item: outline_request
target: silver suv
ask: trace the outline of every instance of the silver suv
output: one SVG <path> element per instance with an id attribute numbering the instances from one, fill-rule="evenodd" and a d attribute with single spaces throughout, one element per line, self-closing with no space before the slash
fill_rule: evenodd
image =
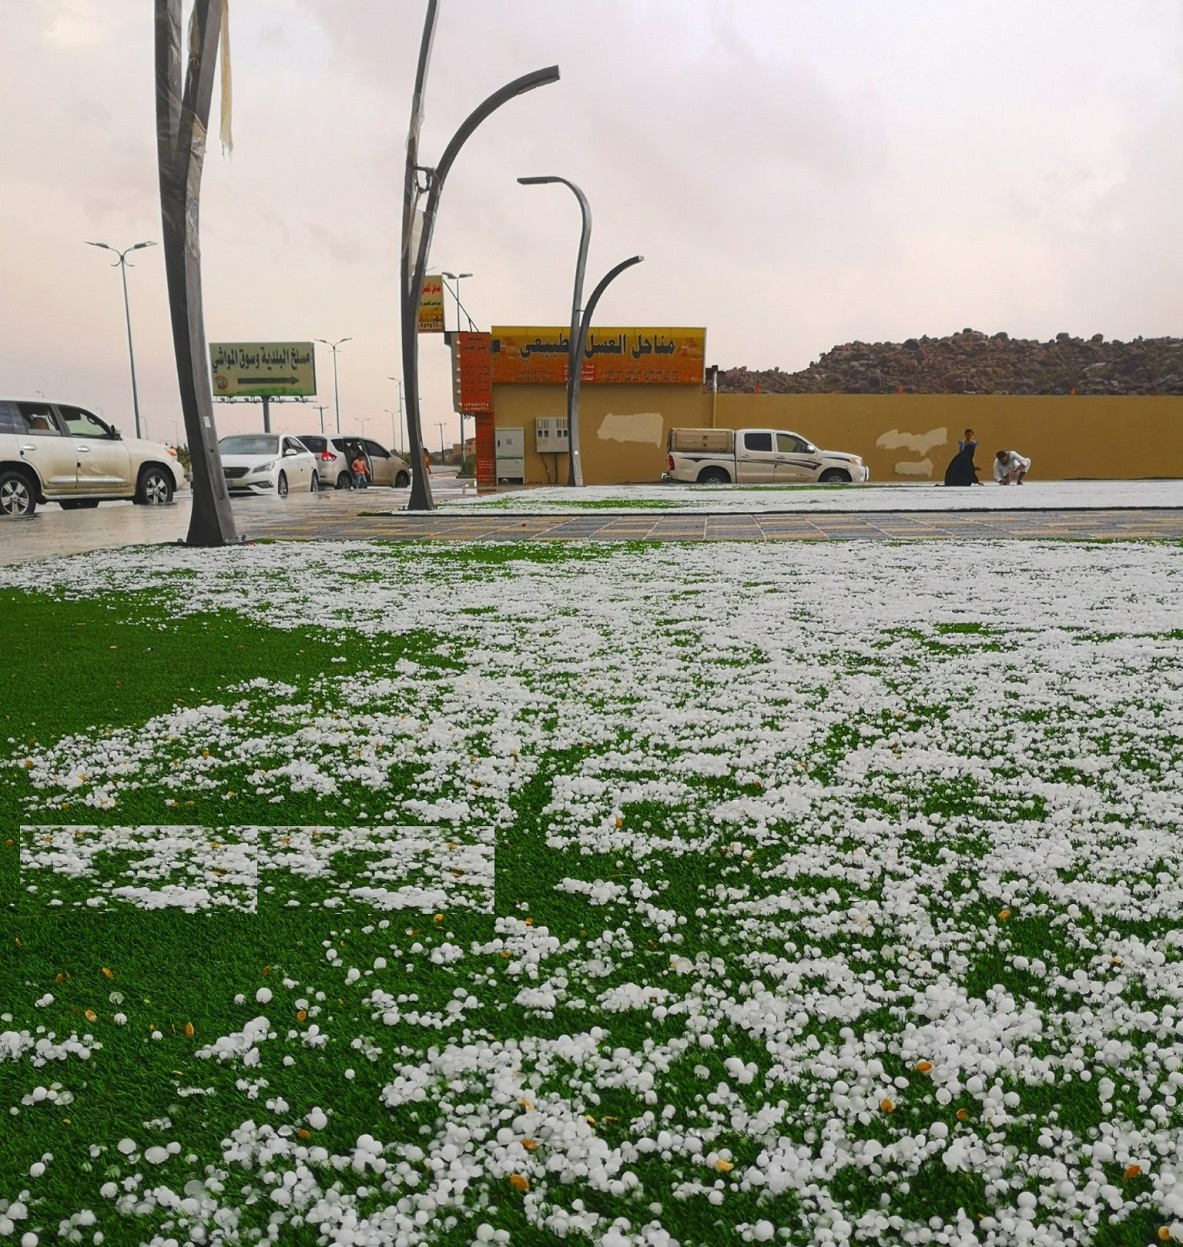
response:
<path id="1" fill-rule="evenodd" d="M 38 503 L 56 501 L 65 509 L 96 507 L 100 501 L 127 499 L 146 505 L 167 504 L 185 480 L 174 449 L 143 439 L 123 439 L 119 432 L 84 408 L 63 403 L 0 399 L 0 516 L 32 516 Z"/>
<path id="2" fill-rule="evenodd" d="M 411 478 L 409 467 L 404 460 L 372 439 L 356 436 L 300 435 L 299 439 L 317 458 L 320 477 L 326 487 L 330 482 L 338 489 L 353 487 L 353 480 L 350 465 L 359 447 L 366 462 L 369 484 L 402 488 L 409 487 Z"/>

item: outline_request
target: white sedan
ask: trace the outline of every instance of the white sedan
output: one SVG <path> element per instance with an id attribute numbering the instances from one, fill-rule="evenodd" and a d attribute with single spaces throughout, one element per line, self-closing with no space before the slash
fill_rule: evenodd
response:
<path id="1" fill-rule="evenodd" d="M 319 490 L 320 482 L 316 457 L 296 438 L 290 435 L 259 433 L 227 436 L 218 441 L 227 489 L 232 493 L 250 493 L 285 497 L 292 489 L 314 493 Z"/>

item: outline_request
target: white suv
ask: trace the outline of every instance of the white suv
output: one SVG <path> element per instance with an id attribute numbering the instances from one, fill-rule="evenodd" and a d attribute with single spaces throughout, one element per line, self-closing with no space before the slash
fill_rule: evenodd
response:
<path id="1" fill-rule="evenodd" d="M 170 502 L 176 490 L 184 485 L 184 477 L 174 450 L 156 442 L 122 438 L 119 432 L 84 408 L 62 403 L 0 399 L 0 516 L 32 516 L 39 502 L 57 501 L 64 509 L 96 507 L 100 501 L 130 499 L 139 504 L 158 505 Z"/>

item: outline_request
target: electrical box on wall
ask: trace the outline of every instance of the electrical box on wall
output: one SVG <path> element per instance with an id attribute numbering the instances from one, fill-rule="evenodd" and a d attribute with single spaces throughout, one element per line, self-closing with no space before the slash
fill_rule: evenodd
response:
<path id="1" fill-rule="evenodd" d="M 536 453 L 566 453 L 569 446 L 567 417 L 541 417 L 536 419 L 535 430 Z"/>

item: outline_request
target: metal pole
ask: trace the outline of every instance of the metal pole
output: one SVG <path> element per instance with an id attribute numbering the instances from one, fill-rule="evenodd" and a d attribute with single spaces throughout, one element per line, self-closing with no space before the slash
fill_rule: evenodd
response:
<path id="1" fill-rule="evenodd" d="M 126 271 L 126 256 L 120 255 L 120 263 L 125 309 L 132 391 L 134 420 L 137 440 L 142 437 L 140 412 L 138 401 L 138 392 L 134 356 L 134 352 Z"/>
<path id="2" fill-rule="evenodd" d="M 317 405 L 317 409 L 319 414 L 320 434 L 323 436 L 325 432 L 324 425 L 324 415 L 325 405 Z"/>
<path id="3" fill-rule="evenodd" d="M 415 468 L 408 510 L 433 510 L 433 503 L 426 473 L 420 469 L 424 450 L 422 432 L 418 370 L 418 312 L 436 216 L 446 176 L 465 142 L 485 119 L 509 100 L 532 89 L 559 80 L 558 66 L 552 66 L 520 77 L 486 98 L 468 117 L 452 137 L 436 168 L 425 168 L 419 164 L 419 141 L 423 118 L 427 77 L 438 14 L 439 0 L 428 0 L 412 103 L 406 150 L 400 268 L 400 317 L 409 447 Z M 421 212 L 418 204 L 426 194 L 426 203 Z M 420 185 L 420 174 L 424 175 L 425 185 Z"/>
<path id="4" fill-rule="evenodd" d="M 523 185 L 562 184 L 572 191 L 580 205 L 582 224 L 575 279 L 570 334 L 568 349 L 567 402 L 569 457 L 568 487 L 583 487 L 578 420 L 578 405 L 583 354 L 580 335 L 582 294 L 591 229 L 591 213 L 587 198 L 579 187 L 565 178 L 555 176 L 519 177 L 518 182 Z"/>
<path id="5" fill-rule="evenodd" d="M 446 457 L 444 437 L 444 423 L 437 422 L 436 426 L 439 432 L 440 440 L 440 449 L 441 463 L 446 462 Z"/>
<path id="6" fill-rule="evenodd" d="M 332 351 L 333 365 L 336 430 L 338 437 L 341 433 L 338 375 L 337 358 L 337 349 L 335 345 Z"/>
<path id="7" fill-rule="evenodd" d="M 127 256 L 131 251 L 157 245 L 152 241 L 143 241 L 121 251 L 107 244 L 98 242 L 91 242 L 87 244 L 111 251 L 118 257 L 116 262 L 120 268 L 125 309 L 125 316 L 127 332 L 135 429 L 137 439 L 142 437 L 141 419 L 138 401 L 138 389 L 135 365 L 133 339 L 130 315 L 130 309 L 126 270 L 128 266 Z"/>
<path id="8" fill-rule="evenodd" d="M 270 407 L 269 409 L 270 396 L 262 395 L 263 426 L 264 432 L 271 433 L 270 418 Z"/>
<path id="9" fill-rule="evenodd" d="M 332 352 L 333 363 L 334 391 L 336 419 L 336 428 L 337 436 L 341 435 L 337 358 L 338 347 L 353 339 L 349 337 L 345 337 L 335 342 L 330 342 L 325 339 L 315 339 L 313 340 L 329 346 Z"/>

